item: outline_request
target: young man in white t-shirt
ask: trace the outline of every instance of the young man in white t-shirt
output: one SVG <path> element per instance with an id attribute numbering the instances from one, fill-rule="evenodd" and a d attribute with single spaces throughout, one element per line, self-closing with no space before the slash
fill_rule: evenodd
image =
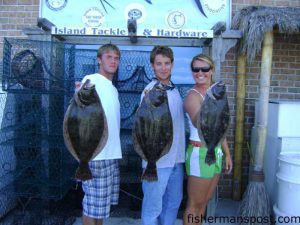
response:
<path id="1" fill-rule="evenodd" d="M 83 79 L 81 83 L 84 83 L 88 78 L 92 84 L 95 84 L 96 90 L 99 96 L 106 116 L 108 128 L 108 139 L 106 144 L 100 153 L 91 161 L 89 163 L 93 178 L 91 180 L 83 181 L 82 186 L 84 192 L 84 196 L 82 204 L 83 208 L 83 225 L 102 225 L 104 219 L 109 217 L 110 207 L 112 205 L 118 204 L 119 192 L 119 184 L 120 180 L 118 160 L 122 158 L 120 136 L 120 105 L 118 97 L 118 92 L 112 83 L 112 80 L 118 68 L 120 60 L 120 51 L 117 46 L 110 44 L 105 44 L 98 49 L 97 58 L 99 65 L 99 72 L 91 75 L 86 75 Z"/>

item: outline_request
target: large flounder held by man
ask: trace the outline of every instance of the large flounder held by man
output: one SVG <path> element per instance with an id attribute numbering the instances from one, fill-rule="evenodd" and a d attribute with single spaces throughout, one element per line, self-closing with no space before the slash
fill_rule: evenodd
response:
<path id="1" fill-rule="evenodd" d="M 83 181 L 86 180 L 92 179 L 92 175 L 89 167 L 88 162 L 98 155 L 104 147 L 107 141 L 108 135 L 108 130 L 106 117 L 99 97 L 96 91 L 94 84 L 91 84 L 89 78 L 74 95 L 66 112 L 63 123 L 63 134 L 65 143 L 69 151 L 79 163 L 78 167 L 75 174 L 75 178 Z"/>
<path id="2" fill-rule="evenodd" d="M 147 166 L 142 176 L 142 180 L 155 181 L 159 178 L 157 178 L 156 162 L 164 155 L 168 153 L 171 147 L 173 139 L 173 126 L 171 114 L 169 107 L 166 88 L 164 85 L 159 82 L 157 82 L 154 86 L 149 92 L 145 94 L 141 103 L 135 114 L 135 120 L 133 125 L 132 134 L 133 142 L 135 150 L 141 157 L 143 159 L 147 162 Z"/>
<path id="3" fill-rule="evenodd" d="M 226 92 L 226 85 L 221 81 L 214 84 L 208 89 L 203 102 L 199 111 L 197 119 L 197 127 L 199 136 L 201 141 L 205 144 L 208 149 L 206 157 L 205 162 L 210 165 L 215 163 L 215 147 L 222 143 L 225 137 L 225 134 L 229 124 L 229 107 Z"/>

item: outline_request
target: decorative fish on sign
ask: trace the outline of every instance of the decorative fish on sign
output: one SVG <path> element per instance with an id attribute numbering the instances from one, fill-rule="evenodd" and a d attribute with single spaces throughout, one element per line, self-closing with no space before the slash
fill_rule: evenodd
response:
<path id="1" fill-rule="evenodd" d="M 204 11 L 202 5 L 201 0 L 195 0 L 195 2 L 200 12 L 206 17 L 207 17 L 207 16 Z"/>
<path id="2" fill-rule="evenodd" d="M 108 135 L 107 120 L 101 102 L 94 85 L 90 83 L 90 79 L 86 81 L 78 91 L 76 91 L 65 114 L 63 124 L 63 134 L 65 143 L 69 151 L 78 162 L 79 160 L 79 165 L 76 171 L 75 178 L 81 180 L 87 180 L 92 179 L 92 175 L 88 163 L 92 159 L 102 151 L 107 141 Z"/>
<path id="3" fill-rule="evenodd" d="M 199 136 L 201 141 L 205 144 L 208 149 L 205 161 L 209 165 L 215 162 L 215 152 L 214 150 L 217 145 L 221 144 L 225 136 L 226 131 L 229 125 L 229 107 L 226 92 L 226 85 L 221 81 L 214 84 L 208 89 L 203 102 L 199 111 L 197 121 L 197 127 Z"/>
<path id="4" fill-rule="evenodd" d="M 173 139 L 173 126 L 171 114 L 169 108 L 166 88 L 158 81 L 153 88 L 147 93 L 145 95 L 139 107 L 136 112 L 135 116 L 135 120 L 133 125 L 132 134 L 133 142 L 135 151 L 139 154 L 141 158 L 148 162 L 145 170 L 142 176 L 142 180 L 155 181 L 158 179 L 157 175 L 156 166 L 156 162 L 164 155 L 168 153 L 171 147 Z"/>
<path id="5" fill-rule="evenodd" d="M 105 3 L 111 7 L 113 9 L 115 9 L 108 1 L 104 0 L 100 0 L 100 2 L 102 6 L 106 13 L 107 13 L 107 10 L 104 4 Z M 104 2 L 104 3 L 103 4 L 103 2 Z"/>

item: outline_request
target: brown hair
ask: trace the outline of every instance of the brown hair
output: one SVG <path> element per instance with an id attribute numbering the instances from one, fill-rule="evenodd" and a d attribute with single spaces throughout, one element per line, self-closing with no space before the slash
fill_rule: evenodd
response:
<path id="1" fill-rule="evenodd" d="M 172 49 L 166 46 L 155 46 L 152 50 L 150 54 L 150 61 L 153 65 L 156 55 L 162 55 L 171 59 L 171 63 L 173 63 L 174 59 L 174 57 Z"/>
<path id="2" fill-rule="evenodd" d="M 116 45 L 112 44 L 105 44 L 103 45 L 99 48 L 97 53 L 97 57 L 101 58 L 104 53 L 110 51 L 115 51 L 120 58 L 120 51 L 118 47 Z"/>

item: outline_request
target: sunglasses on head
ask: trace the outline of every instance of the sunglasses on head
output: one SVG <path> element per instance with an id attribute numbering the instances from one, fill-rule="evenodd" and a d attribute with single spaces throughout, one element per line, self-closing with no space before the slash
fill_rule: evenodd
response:
<path id="1" fill-rule="evenodd" d="M 204 72 L 209 72 L 211 69 L 211 67 L 192 67 L 192 72 L 198 73 L 199 71 Z"/>

